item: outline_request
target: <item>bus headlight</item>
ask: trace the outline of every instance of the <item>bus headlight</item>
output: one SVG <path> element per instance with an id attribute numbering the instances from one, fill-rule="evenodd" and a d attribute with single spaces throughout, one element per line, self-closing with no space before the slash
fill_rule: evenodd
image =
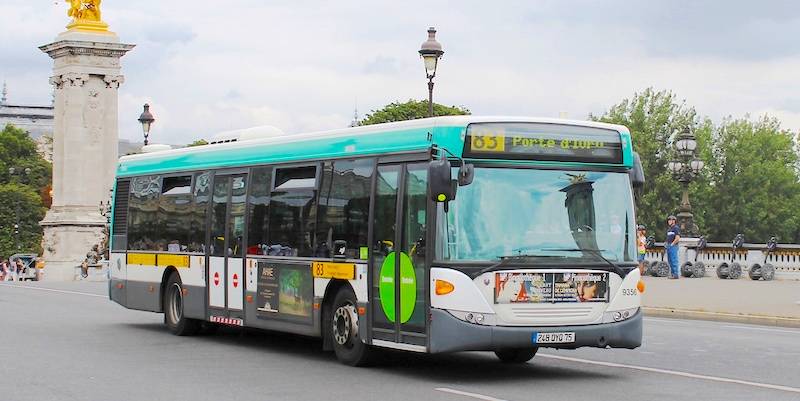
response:
<path id="1" fill-rule="evenodd" d="M 610 323 L 622 321 L 626 320 L 633 316 L 637 313 L 639 308 L 635 307 L 616 311 L 609 311 L 604 313 L 603 318 L 603 323 Z"/>

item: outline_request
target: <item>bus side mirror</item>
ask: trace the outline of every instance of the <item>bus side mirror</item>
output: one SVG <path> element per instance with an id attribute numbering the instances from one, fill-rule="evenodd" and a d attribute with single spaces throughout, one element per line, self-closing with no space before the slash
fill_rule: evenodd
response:
<path id="1" fill-rule="evenodd" d="M 472 164 L 462 163 L 458 171 L 458 186 L 465 186 L 469 185 L 473 182 L 474 176 L 474 165 Z"/>
<path id="2" fill-rule="evenodd" d="M 637 152 L 633 152 L 633 168 L 629 171 L 629 175 L 632 186 L 635 189 L 640 189 L 644 186 L 645 178 L 641 160 Z"/>
<path id="3" fill-rule="evenodd" d="M 445 157 L 437 160 L 433 160 L 429 163 L 428 176 L 431 196 L 433 201 L 445 204 L 445 209 L 447 209 L 448 202 L 454 199 L 457 186 L 452 184 L 454 181 L 451 176 L 451 164 Z"/>

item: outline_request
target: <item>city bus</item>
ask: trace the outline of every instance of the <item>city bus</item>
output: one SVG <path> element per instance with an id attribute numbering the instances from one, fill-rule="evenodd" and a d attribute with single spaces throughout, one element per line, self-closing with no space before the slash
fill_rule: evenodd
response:
<path id="1" fill-rule="evenodd" d="M 503 363 L 522 363 L 532 359 L 540 347 L 575 349 L 579 347 L 637 348 L 642 340 L 641 283 L 636 257 L 634 191 L 644 180 L 638 156 L 633 152 L 630 134 L 624 126 L 584 121 L 511 117 L 447 116 L 302 134 L 251 135 L 214 144 L 125 156 L 117 164 L 111 232 L 109 299 L 127 308 L 163 313 L 165 325 L 174 334 L 186 337 L 224 324 L 321 337 L 323 350 L 333 350 L 342 364 L 367 365 L 381 348 L 427 353 L 492 350 Z"/>

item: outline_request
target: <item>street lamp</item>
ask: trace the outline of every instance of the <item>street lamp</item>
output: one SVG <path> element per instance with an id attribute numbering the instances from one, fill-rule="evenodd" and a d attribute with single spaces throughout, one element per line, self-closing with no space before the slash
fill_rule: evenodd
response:
<path id="1" fill-rule="evenodd" d="M 419 53 L 424 62 L 426 73 L 428 80 L 429 97 L 428 110 L 428 117 L 433 117 L 433 86 L 434 88 L 433 78 L 435 77 L 438 61 L 444 53 L 441 45 L 435 38 L 436 30 L 433 26 L 428 29 L 428 39 L 422 43 Z"/>
<path id="2" fill-rule="evenodd" d="M 677 160 L 669 161 L 667 167 L 675 179 L 682 184 L 683 188 L 682 198 L 677 217 L 681 228 L 681 232 L 689 236 L 694 236 L 698 235 L 698 227 L 694 224 L 688 192 L 688 187 L 690 183 L 700 172 L 704 166 L 704 162 L 696 158 L 697 142 L 695 137 L 688 126 L 676 137 L 674 144 L 677 155 Z"/>
<path id="3" fill-rule="evenodd" d="M 144 146 L 148 145 L 148 139 L 151 127 L 151 126 L 155 120 L 153 116 L 149 110 L 150 104 L 144 104 L 143 111 L 138 119 L 141 124 L 143 129 L 144 139 Z"/>
<path id="4" fill-rule="evenodd" d="M 14 202 L 15 210 L 15 219 L 16 223 L 13 225 L 14 231 L 14 236 L 16 245 L 18 252 L 21 250 L 20 235 L 19 236 L 20 220 L 20 202 Z M 8 170 L 9 175 L 12 176 L 17 175 L 21 177 L 24 175 L 24 177 L 29 177 L 32 171 L 30 168 L 18 169 L 14 167 L 9 167 Z"/>

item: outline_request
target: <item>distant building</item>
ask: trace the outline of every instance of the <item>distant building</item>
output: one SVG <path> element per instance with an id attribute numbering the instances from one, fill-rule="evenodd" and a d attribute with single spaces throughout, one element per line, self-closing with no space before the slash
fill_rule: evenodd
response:
<path id="1" fill-rule="evenodd" d="M 4 82 L 0 102 L 0 130 L 8 124 L 27 131 L 36 142 L 39 151 L 48 161 L 52 161 L 52 135 L 54 127 L 54 109 L 52 105 L 47 106 L 27 105 L 16 105 L 8 103 L 8 93 L 7 86 Z"/>
<path id="2" fill-rule="evenodd" d="M 4 82 L 0 99 L 0 131 L 8 124 L 10 124 L 28 132 L 32 139 L 36 142 L 38 151 L 47 161 L 52 162 L 53 152 L 54 110 L 53 105 L 46 106 L 18 105 L 8 103 L 8 91 L 7 86 Z M 139 152 L 143 144 L 131 142 L 125 139 L 120 139 L 118 146 L 120 156 Z"/>

